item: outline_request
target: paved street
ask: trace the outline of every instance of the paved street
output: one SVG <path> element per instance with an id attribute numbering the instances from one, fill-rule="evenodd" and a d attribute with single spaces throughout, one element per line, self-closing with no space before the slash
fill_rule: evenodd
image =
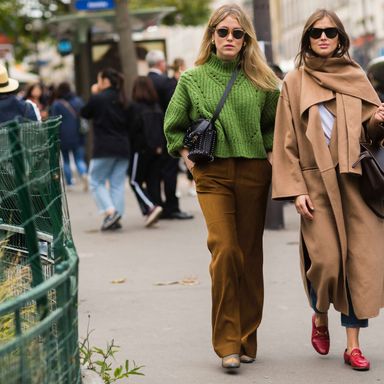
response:
<path id="1" fill-rule="evenodd" d="M 210 339 L 210 280 L 208 269 L 210 257 L 206 247 L 206 231 L 196 198 L 187 195 L 187 187 L 183 178 L 181 184 L 181 208 L 195 214 L 195 219 L 188 221 L 160 221 L 155 228 L 146 229 L 131 191 L 127 189 L 127 208 L 120 233 L 100 233 L 100 219 L 90 194 L 75 190 L 68 193 L 73 236 L 80 257 L 79 336 L 85 336 L 89 314 L 92 328 L 91 344 L 103 348 L 112 337 L 121 348 L 116 361 L 133 360 L 143 367 L 144 377 L 133 377 L 127 382 L 137 384 L 182 384 L 271 383 L 275 384 L 326 383 L 384 383 L 384 327 L 383 316 L 373 320 L 361 338 L 364 353 L 371 361 L 372 369 L 368 372 L 355 372 L 342 363 L 342 355 L 345 345 L 344 331 L 339 325 L 339 316 L 330 311 L 331 352 L 327 357 L 321 357 L 314 352 L 309 340 L 311 315 L 302 287 L 299 269 L 298 246 L 298 220 L 292 205 L 288 204 L 285 209 L 286 229 L 281 231 L 265 231 L 265 305 L 263 321 L 259 330 L 257 362 L 250 365 L 243 365 L 236 375 L 226 374 L 220 367 L 220 361 L 212 349 Z M 194 285 L 182 285 L 186 282 L 199 282 Z"/>

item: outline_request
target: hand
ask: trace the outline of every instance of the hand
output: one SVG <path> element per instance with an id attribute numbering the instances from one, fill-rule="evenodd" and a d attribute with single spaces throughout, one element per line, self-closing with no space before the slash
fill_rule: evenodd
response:
<path id="1" fill-rule="evenodd" d="M 267 152 L 267 159 L 272 166 L 272 152 Z"/>
<path id="2" fill-rule="evenodd" d="M 91 92 L 92 94 L 96 94 L 99 93 L 99 88 L 97 83 L 96 83 L 92 85 L 91 88 Z"/>
<path id="3" fill-rule="evenodd" d="M 195 164 L 193 161 L 189 160 L 188 156 L 189 152 L 188 149 L 184 148 L 181 151 L 180 149 L 180 154 L 184 161 L 186 166 L 190 172 L 192 172 L 192 168 L 196 165 Z"/>
<path id="4" fill-rule="evenodd" d="M 313 216 L 312 212 L 314 211 L 314 207 L 310 198 L 309 195 L 300 195 L 295 198 L 295 206 L 297 211 L 302 217 L 307 219 L 309 220 L 313 220 Z"/>
<path id="5" fill-rule="evenodd" d="M 374 120 L 375 118 L 376 123 L 380 123 L 384 122 L 384 103 L 382 103 L 378 108 L 376 111 L 374 115 Z"/>

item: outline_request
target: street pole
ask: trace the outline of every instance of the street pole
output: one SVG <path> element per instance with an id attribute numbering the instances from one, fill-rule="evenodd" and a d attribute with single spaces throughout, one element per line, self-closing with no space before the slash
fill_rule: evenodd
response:
<path id="1" fill-rule="evenodd" d="M 270 13 L 270 7 L 269 0 L 253 0 L 253 12 L 254 16 L 253 20 L 258 40 L 264 47 L 264 51 L 266 58 L 269 63 L 273 63 L 272 42 L 271 34 Z"/>
<path id="2" fill-rule="evenodd" d="M 115 10 L 116 14 L 116 26 L 119 36 L 119 50 L 123 74 L 125 78 L 125 88 L 128 98 L 130 98 L 133 86 L 133 82 L 138 73 L 137 68 L 137 61 L 135 47 L 132 37 L 132 27 L 130 15 L 128 8 L 128 0 L 115 0 L 116 6 Z"/>
<path id="3" fill-rule="evenodd" d="M 273 59 L 270 16 L 270 5 L 269 0 L 253 0 L 254 25 L 258 40 L 264 49 L 264 53 L 267 61 L 269 64 L 273 63 Z M 265 228 L 276 230 L 284 228 L 283 202 L 271 200 L 271 190 L 270 188 L 268 199 L 265 222 Z"/>

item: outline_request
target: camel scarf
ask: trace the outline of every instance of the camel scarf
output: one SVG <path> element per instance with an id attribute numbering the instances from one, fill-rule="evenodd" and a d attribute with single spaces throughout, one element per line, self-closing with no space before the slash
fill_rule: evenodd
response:
<path id="1" fill-rule="evenodd" d="M 304 109 L 317 108 L 317 104 L 336 98 L 336 115 L 338 142 L 344 145 L 338 145 L 338 156 L 340 173 L 361 173 L 361 170 L 352 168 L 353 162 L 358 158 L 360 151 L 360 147 L 359 143 L 362 131 L 362 124 L 366 119 L 374 114 L 380 101 L 376 93 L 361 67 L 356 63 L 345 57 L 324 59 L 317 57 L 307 58 L 303 73 L 303 89 L 311 89 L 309 97 L 303 96 L 302 104 L 304 104 Z M 345 143 L 347 146 L 347 151 L 340 149 L 345 147 Z"/>

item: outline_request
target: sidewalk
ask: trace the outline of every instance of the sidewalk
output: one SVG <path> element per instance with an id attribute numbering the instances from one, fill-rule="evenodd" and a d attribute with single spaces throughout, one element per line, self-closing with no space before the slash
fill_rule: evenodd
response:
<path id="1" fill-rule="evenodd" d="M 210 340 L 210 278 L 208 272 L 210 256 L 206 246 L 206 229 L 196 198 L 186 195 L 187 188 L 183 178 L 181 182 L 181 208 L 195 214 L 195 220 L 179 221 L 162 220 L 153 228 L 147 229 L 131 192 L 127 186 L 127 204 L 122 230 L 117 233 L 101 233 L 99 229 L 101 222 L 91 196 L 76 189 L 67 194 L 73 235 L 80 259 L 79 335 L 85 337 L 89 314 L 91 321 L 91 344 L 103 348 L 112 338 L 122 349 L 117 355 L 117 363 L 127 359 L 145 367 L 142 371 L 146 376 L 130 378 L 127 383 L 148 384 L 182 384 L 271 383 L 275 384 L 328 383 L 378 383 L 384 381 L 384 325 L 382 317 L 372 320 L 368 329 L 362 331 L 361 340 L 364 352 L 371 361 L 372 369 L 368 372 L 355 372 L 343 364 L 342 356 L 345 345 L 344 331 L 339 325 L 339 317 L 332 309 L 330 317 L 331 350 L 328 356 L 322 357 L 314 352 L 310 343 L 311 313 L 303 291 L 299 268 L 298 243 L 298 219 L 292 203 L 285 206 L 286 230 L 265 232 L 265 301 L 264 314 L 258 337 L 258 354 L 256 363 L 242 366 L 237 375 L 227 375 L 220 367 L 220 360 L 213 352 Z M 194 285 L 179 284 L 184 280 L 198 283 Z"/>

